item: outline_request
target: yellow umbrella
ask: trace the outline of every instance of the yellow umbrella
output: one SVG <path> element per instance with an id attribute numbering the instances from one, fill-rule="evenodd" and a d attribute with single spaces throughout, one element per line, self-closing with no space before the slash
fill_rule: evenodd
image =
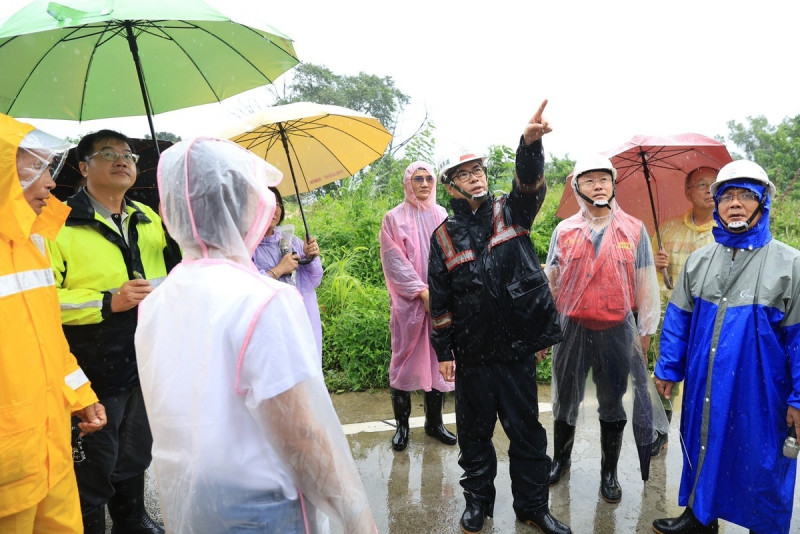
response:
<path id="1" fill-rule="evenodd" d="M 258 155 L 277 168 L 286 176 L 291 176 L 293 181 L 284 180 L 277 186 L 282 195 L 297 195 L 307 238 L 309 234 L 299 195 L 335 181 L 351 176 L 382 156 L 393 136 L 372 116 L 353 110 L 337 106 L 298 102 L 266 109 L 251 116 L 230 129 L 223 136 Z"/>

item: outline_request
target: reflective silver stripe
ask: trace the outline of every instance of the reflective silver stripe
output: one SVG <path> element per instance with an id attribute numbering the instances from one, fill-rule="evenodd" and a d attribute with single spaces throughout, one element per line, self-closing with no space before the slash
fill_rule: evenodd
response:
<path id="1" fill-rule="evenodd" d="M 71 388 L 72 390 L 76 390 L 83 385 L 89 382 L 88 378 L 80 368 L 65 376 L 65 384 Z"/>
<path id="2" fill-rule="evenodd" d="M 66 303 L 62 302 L 60 305 L 60 310 L 74 310 L 92 308 L 102 308 L 102 299 L 98 300 L 79 303 Z"/>
<path id="3" fill-rule="evenodd" d="M 468 250 L 461 252 L 452 257 L 448 258 L 445 263 L 448 271 L 452 271 L 456 266 L 472 261 L 476 259 L 474 252 L 471 250 Z"/>
<path id="4" fill-rule="evenodd" d="M 440 329 L 450 325 L 453 321 L 451 312 L 447 312 L 439 316 L 432 318 L 432 324 L 434 329 Z"/>
<path id="5" fill-rule="evenodd" d="M 54 275 L 51 269 L 46 269 L 32 270 L 4 275 L 0 277 L 0 298 L 23 292 L 55 285 Z"/>

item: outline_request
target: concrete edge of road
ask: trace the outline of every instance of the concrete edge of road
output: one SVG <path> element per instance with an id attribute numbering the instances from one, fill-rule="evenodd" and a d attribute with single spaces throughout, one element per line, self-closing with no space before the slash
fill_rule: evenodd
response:
<path id="1" fill-rule="evenodd" d="M 383 432 L 392 429 L 396 427 L 394 420 L 379 420 L 375 421 L 363 422 L 342 425 L 345 435 L 352 435 L 360 433 Z M 424 426 L 425 420 L 425 416 L 409 417 L 409 428 L 420 428 Z M 442 417 L 444 424 L 454 424 L 456 420 L 454 413 L 444 413 Z M 540 413 L 552 411 L 552 403 L 538 403 Z"/>

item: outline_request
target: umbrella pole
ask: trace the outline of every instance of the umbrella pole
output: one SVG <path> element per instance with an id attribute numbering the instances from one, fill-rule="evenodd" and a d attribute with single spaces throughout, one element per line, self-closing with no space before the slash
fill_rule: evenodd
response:
<path id="1" fill-rule="evenodd" d="M 300 196 L 300 194 L 292 163 L 289 148 L 287 135 L 283 123 L 278 123 L 279 132 L 281 136 L 281 140 L 285 150 L 296 194 L 305 231 L 306 241 L 310 240 L 310 235 L 306 219 L 304 213 Z"/>
<path id="2" fill-rule="evenodd" d="M 126 36 L 136 69 L 138 79 L 144 102 L 148 122 L 151 134 L 158 156 L 160 157 L 160 149 L 158 145 L 152 118 L 152 112 L 141 65 L 136 38 L 133 33 L 132 21 L 127 20 L 123 22 L 126 29 Z"/>
<path id="3" fill-rule="evenodd" d="M 659 227 L 659 223 L 655 206 L 651 185 L 651 178 L 646 159 L 646 152 L 642 150 L 640 154 L 649 197 L 654 223 L 656 237 L 659 250 L 663 250 Z M 673 289 L 673 284 L 666 268 L 661 269 L 665 285 L 667 289 Z"/>

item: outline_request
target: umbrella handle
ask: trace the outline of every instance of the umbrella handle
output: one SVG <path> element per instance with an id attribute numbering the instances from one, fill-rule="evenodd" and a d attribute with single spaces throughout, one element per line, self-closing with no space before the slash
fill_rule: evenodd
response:
<path id="1" fill-rule="evenodd" d="M 300 265 L 305 265 L 310 263 L 317 257 L 315 256 L 313 257 L 307 258 L 299 260 L 296 262 Z"/>
<path id="2" fill-rule="evenodd" d="M 672 290 L 674 287 L 674 285 L 670 275 L 669 274 L 667 268 L 662 268 L 661 271 L 663 279 L 665 286 L 668 290 Z"/>

